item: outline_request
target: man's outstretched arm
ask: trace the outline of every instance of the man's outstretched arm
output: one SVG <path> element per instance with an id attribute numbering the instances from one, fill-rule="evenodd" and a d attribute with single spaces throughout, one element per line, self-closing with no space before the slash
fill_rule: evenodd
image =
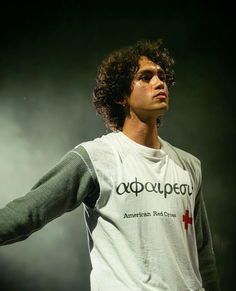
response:
<path id="1" fill-rule="evenodd" d="M 26 195 L 7 204 L 4 208 L 0 209 L 0 245 L 8 244 L 23 240 L 36 231 L 42 228 L 45 224 L 66 212 L 73 210 L 77 207 L 85 200 L 89 203 L 93 203 L 94 199 L 98 194 L 99 188 L 94 170 L 91 162 L 87 153 L 83 147 L 79 146 L 65 155 L 60 162 L 53 167 L 47 174 L 42 177 L 30 191 Z"/>

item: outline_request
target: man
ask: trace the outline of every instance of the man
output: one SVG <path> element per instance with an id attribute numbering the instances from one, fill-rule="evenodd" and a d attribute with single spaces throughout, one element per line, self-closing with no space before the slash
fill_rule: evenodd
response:
<path id="1" fill-rule="evenodd" d="M 90 254 L 92 264 L 91 281 L 91 290 L 111 291 L 198 290 L 219 290 L 215 260 L 208 220 L 201 188 L 201 169 L 200 162 L 196 157 L 169 144 L 158 135 L 158 130 L 162 117 L 169 108 L 169 90 L 174 81 L 173 60 L 166 49 L 161 47 L 161 42 L 140 41 L 132 46 L 116 51 L 107 57 L 101 65 L 93 95 L 93 102 L 97 110 L 103 116 L 106 126 L 113 131 L 94 140 L 82 143 L 66 154 L 61 161 L 39 180 L 27 195 L 11 202 L 0 211 L 0 241 L 2 245 L 25 239 L 33 232 L 42 228 L 45 224 L 66 212 L 74 209 L 83 203 L 89 240 Z"/>

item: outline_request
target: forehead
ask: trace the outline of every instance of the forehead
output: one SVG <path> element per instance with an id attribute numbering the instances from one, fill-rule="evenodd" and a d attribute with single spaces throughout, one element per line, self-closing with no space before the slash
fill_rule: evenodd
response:
<path id="1" fill-rule="evenodd" d="M 139 60 L 139 70 L 143 70 L 147 68 L 148 69 L 160 70 L 161 68 L 160 66 L 149 59 L 145 56 L 141 56 Z"/>

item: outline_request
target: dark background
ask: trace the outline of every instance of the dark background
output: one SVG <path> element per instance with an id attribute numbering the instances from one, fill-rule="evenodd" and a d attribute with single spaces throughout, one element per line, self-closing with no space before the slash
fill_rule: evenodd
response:
<path id="1" fill-rule="evenodd" d="M 171 104 L 159 134 L 174 145 L 190 152 L 195 155 L 202 161 L 203 185 L 216 256 L 219 275 L 223 291 L 232 290 L 235 280 L 235 192 L 234 188 L 235 138 L 235 95 L 234 91 L 235 45 L 233 32 L 235 28 L 233 9 L 227 1 L 218 3 L 207 1 L 144 1 L 139 3 L 126 1 L 111 4 L 104 2 L 60 1 L 50 4 L 45 1 L 24 3 L 9 2 L 0 8 L 0 31 L 1 35 L 0 60 L 0 208 L 9 201 L 26 193 L 41 176 L 49 169 L 69 150 L 81 142 L 92 139 L 107 132 L 91 103 L 91 94 L 95 81 L 98 65 L 107 54 L 116 49 L 144 38 L 154 40 L 161 38 L 176 60 L 176 83 L 171 92 Z M 60 291 L 89 290 L 89 280 L 90 264 L 83 215 L 83 206 L 53 221 L 25 241 L 0 248 L 0 291 L 43 291 L 51 290 Z"/>

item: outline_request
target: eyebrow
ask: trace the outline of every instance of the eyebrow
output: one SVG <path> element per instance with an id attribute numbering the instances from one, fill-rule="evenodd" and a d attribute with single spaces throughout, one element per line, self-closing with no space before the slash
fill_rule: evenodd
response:
<path id="1" fill-rule="evenodd" d="M 141 75 L 140 74 L 144 73 L 148 72 L 147 73 L 151 72 L 152 73 L 165 73 L 165 72 L 161 67 L 157 68 L 151 67 L 148 67 L 140 69 L 137 73 L 137 75 Z"/>

